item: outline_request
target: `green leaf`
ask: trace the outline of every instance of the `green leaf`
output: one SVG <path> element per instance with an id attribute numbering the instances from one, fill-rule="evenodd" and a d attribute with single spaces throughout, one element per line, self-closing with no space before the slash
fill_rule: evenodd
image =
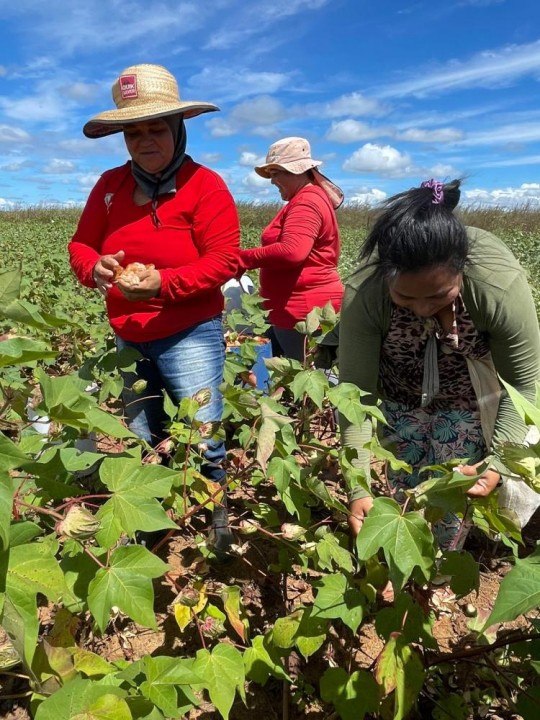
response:
<path id="1" fill-rule="evenodd" d="M 451 588 L 458 598 L 463 597 L 472 591 L 478 591 L 480 582 L 479 567 L 477 563 L 470 553 L 463 551 L 459 552 L 455 551 L 445 551 L 439 567 L 439 573 L 442 575 L 447 575 L 451 576 L 450 583 Z"/>
<path id="2" fill-rule="evenodd" d="M 16 365 L 26 365 L 40 360 L 53 359 L 58 355 L 58 351 L 53 351 L 47 343 L 29 338 L 21 337 L 18 337 L 0 342 L 0 367 Z"/>
<path id="3" fill-rule="evenodd" d="M 355 634 L 362 620 L 365 603 L 364 596 L 351 582 L 347 575 L 338 572 L 338 574 L 328 575 L 313 585 L 318 588 L 313 607 L 313 617 L 328 619 L 341 619 Z"/>
<path id="4" fill-rule="evenodd" d="M 328 668 L 320 680 L 321 697 L 325 701 L 333 704 L 341 720 L 361 720 L 369 713 L 376 713 L 379 706 L 379 694 L 377 684 L 370 673 L 363 671 L 353 672 L 350 676 L 341 668 Z"/>
<path id="5" fill-rule="evenodd" d="M 98 655 L 90 651 L 78 647 L 70 648 L 75 670 L 89 677 L 102 676 L 110 674 L 116 671 L 116 668 Z"/>
<path id="6" fill-rule="evenodd" d="M 304 484 L 307 490 L 308 490 L 328 507 L 330 507 L 346 515 L 350 514 L 348 508 L 338 499 L 331 495 L 326 484 L 318 477 L 313 475 L 308 472 L 305 476 L 304 480 Z"/>
<path id="7" fill-rule="evenodd" d="M 470 717 L 469 710 L 465 701 L 461 695 L 453 694 L 447 696 L 439 699 L 437 705 L 433 710 L 433 720 L 462 720 L 466 720 Z"/>
<path id="8" fill-rule="evenodd" d="M 329 381 L 325 374 L 320 370 L 313 370 L 309 369 L 298 372 L 290 385 L 290 389 L 296 401 L 300 400 L 306 395 L 312 400 L 319 409 L 322 409 L 325 394 L 329 387 Z"/>
<path id="9" fill-rule="evenodd" d="M 132 716 L 129 707 L 124 699 L 110 693 L 103 695 L 92 703 L 82 712 L 71 717 L 70 720 L 132 720 Z"/>
<path id="10" fill-rule="evenodd" d="M 484 626 L 485 629 L 496 623 L 513 621 L 520 615 L 524 614 L 540 606 L 540 547 L 537 547 L 533 554 L 524 559 L 516 558 L 514 567 L 502 580 L 493 609 Z"/>
<path id="11" fill-rule="evenodd" d="M 285 649 L 293 647 L 295 643 L 295 639 L 303 614 L 303 610 L 297 610 L 291 614 L 277 619 L 271 632 L 271 636 L 272 642 L 276 647 Z"/>
<path id="12" fill-rule="evenodd" d="M 499 380 L 506 390 L 519 415 L 528 426 L 533 425 L 540 429 L 540 408 L 527 399 L 514 388 L 499 377 Z"/>
<path id="13" fill-rule="evenodd" d="M 243 642 L 245 642 L 249 625 L 241 604 L 241 592 L 239 586 L 228 586 L 223 589 L 221 593 L 225 612 L 230 623 Z"/>
<path id="14" fill-rule="evenodd" d="M 404 643 L 402 638 L 396 633 L 387 643 L 377 660 L 375 668 L 375 679 L 382 688 L 385 695 L 394 692 L 394 711 L 393 720 L 402 720 L 406 717 L 413 706 L 423 685 L 425 672 L 420 657 L 416 651 L 408 645 Z"/>
<path id="15" fill-rule="evenodd" d="M 400 506 L 392 499 L 383 497 L 374 499 L 374 504 L 365 520 L 357 538 L 357 550 L 359 559 L 366 560 L 372 557 L 382 548 L 389 567 L 389 575 L 396 589 L 401 589 L 410 576 L 417 567 L 426 581 L 430 580 L 435 557 L 433 536 L 424 518 L 418 512 L 402 513 Z"/>
<path id="16" fill-rule="evenodd" d="M 275 486 L 280 495 L 286 492 L 292 479 L 300 477 L 300 469 L 293 457 L 274 457 L 268 464 L 266 473 L 267 477 Z"/>
<path id="17" fill-rule="evenodd" d="M 2 314 L 7 318 L 14 322 L 49 331 L 51 327 L 61 327 L 70 326 L 77 327 L 78 325 L 72 318 L 64 317 L 41 311 L 39 308 L 25 300 L 15 299 L 6 307 L 2 309 Z"/>
<path id="18" fill-rule="evenodd" d="M 97 517 L 111 533 L 109 540 L 105 540 L 105 536 L 98 536 L 110 546 L 109 541 L 115 542 L 118 538 L 118 526 L 130 535 L 141 529 L 150 532 L 167 528 L 174 529 L 178 526 L 168 517 L 161 503 L 155 497 L 166 497 L 177 474 L 168 468 L 152 465 L 143 465 L 135 458 L 107 458 L 100 467 L 100 478 L 106 486 L 114 495 L 98 510 Z"/>
<path id="19" fill-rule="evenodd" d="M 540 443 L 528 446 L 507 442 L 502 445 L 499 449 L 500 459 L 505 464 L 509 471 L 522 477 L 526 484 L 540 494 Z M 508 483 L 513 480 L 507 480 Z"/>
<path id="20" fill-rule="evenodd" d="M 13 496 L 15 492 L 12 481 L 7 472 L 5 474 L 0 472 L 0 551 L 8 548 L 10 540 L 10 525 L 12 517 Z"/>
<path id="21" fill-rule="evenodd" d="M 35 542 L 10 548 L 8 570 L 6 580 L 6 596 L 4 608 L 0 621 L 25 663 L 29 666 L 36 648 L 39 626 L 36 599 L 38 592 L 44 595 L 52 602 L 57 602 L 67 590 L 62 572 L 54 556 L 57 549 L 57 543 L 49 542 Z"/>
<path id="22" fill-rule="evenodd" d="M 337 537 L 333 533 L 329 532 L 317 543 L 316 551 L 318 560 L 318 565 L 320 569 L 331 571 L 335 569 L 348 572 L 353 572 L 353 563 L 352 554 L 345 548 L 340 545 Z"/>
<path id="23" fill-rule="evenodd" d="M 22 268 L 1 272 L 0 275 L 0 312 L 13 301 L 19 298 L 20 294 L 20 288 L 22 276 Z"/>
<path id="24" fill-rule="evenodd" d="M 265 685 L 269 677 L 274 677 L 281 680 L 292 681 L 284 669 L 279 655 L 269 642 L 266 636 L 259 635 L 255 637 L 251 646 L 244 653 L 243 659 L 247 678 L 262 686 Z"/>
<path id="25" fill-rule="evenodd" d="M 401 593 L 396 596 L 393 606 L 381 609 L 377 614 L 375 620 L 375 627 L 377 634 L 387 640 L 395 633 L 400 633 L 404 641 L 409 643 L 421 642 L 424 647 L 437 650 L 439 646 L 433 635 L 433 625 L 435 618 L 433 611 L 426 615 L 425 609 L 419 606 L 408 593 Z"/>
<path id="26" fill-rule="evenodd" d="M 0 433 L 0 473 L 3 474 L 8 471 L 17 468 L 21 468 L 32 463 L 33 459 L 21 452 L 15 443 L 14 443 L 1 432 Z M 1 479 L 2 485 L 8 480 Z"/>
<path id="27" fill-rule="evenodd" d="M 330 401 L 338 410 L 340 414 L 342 414 L 352 423 L 356 425 L 362 425 L 367 415 L 373 416 L 382 424 L 387 425 L 386 420 L 379 407 L 368 405 L 364 405 L 361 399 L 364 394 L 356 385 L 349 383 L 340 383 L 328 389 L 327 395 Z"/>
<path id="28" fill-rule="evenodd" d="M 476 482 L 477 478 L 473 476 L 466 476 L 456 471 L 452 472 L 447 471 L 440 475 L 426 480 L 414 488 L 414 495 L 419 507 L 436 507 L 446 512 L 460 513 L 462 515 L 466 512 L 468 500 L 466 493 Z"/>
<path id="29" fill-rule="evenodd" d="M 43 396 L 43 400 L 40 405 L 51 419 L 69 426 L 87 431 L 96 431 L 117 438 L 132 438 L 136 437 L 118 418 L 98 407 L 96 397 L 85 391 L 88 382 L 77 375 L 49 376 L 42 370 L 38 368 L 35 373 L 40 383 Z"/>
<path id="30" fill-rule="evenodd" d="M 302 656 L 306 659 L 312 655 L 320 649 L 327 637 L 329 621 L 317 616 L 313 607 L 309 607 L 303 611 L 301 619 L 295 638 L 295 643 Z"/>
<path id="31" fill-rule="evenodd" d="M 88 604 L 99 628 L 104 631 L 107 625 L 112 606 L 116 606 L 137 623 L 153 628 L 157 627 L 153 609 L 154 592 L 151 579 L 159 577 L 167 571 L 168 567 L 165 563 L 142 546 L 120 546 L 112 553 L 109 567 L 101 568 L 89 585 Z"/>
<path id="32" fill-rule="evenodd" d="M 208 689 L 210 699 L 225 720 L 227 720 L 233 703 L 236 690 L 244 700 L 245 694 L 244 690 L 245 672 L 242 655 L 236 648 L 226 644 L 219 644 L 211 652 L 205 649 L 197 651 L 193 670 L 203 679 L 203 686 Z"/>
<path id="33" fill-rule="evenodd" d="M 33 522 L 24 520 L 12 523 L 9 529 L 9 545 L 12 547 L 30 542 L 40 535 L 44 532 L 40 526 Z"/>
<path id="34" fill-rule="evenodd" d="M 534 687 L 529 687 L 519 695 L 516 705 L 516 709 L 523 720 L 538 720 L 538 710 L 540 706 L 540 686 L 532 686 Z"/>
<path id="35" fill-rule="evenodd" d="M 177 686 L 188 686 L 201 683 L 205 681 L 193 670 L 194 660 L 190 660 L 162 656 L 152 657 L 147 655 L 144 659 L 146 679 L 140 686 L 141 693 L 161 709 L 166 716 L 177 717 L 179 713 L 178 702 Z M 192 695 L 189 687 L 182 687 L 184 694 Z M 197 704 L 193 696 L 193 707 Z"/>
<path id="36" fill-rule="evenodd" d="M 105 686 L 97 684 L 87 679 L 75 678 L 43 701 L 39 706 L 35 715 L 35 720 L 72 720 L 78 717 L 85 720 L 93 720 L 97 718 L 101 720 L 131 720 L 132 716 L 124 701 L 117 705 L 109 696 L 113 696 L 122 701 L 126 694 L 124 690 L 109 685 Z M 117 715 L 111 714 L 111 708 L 113 708 Z"/>

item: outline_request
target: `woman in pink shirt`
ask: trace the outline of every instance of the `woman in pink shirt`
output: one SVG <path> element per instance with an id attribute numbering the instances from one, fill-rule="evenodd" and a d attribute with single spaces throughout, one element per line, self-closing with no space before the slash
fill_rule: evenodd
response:
<path id="1" fill-rule="evenodd" d="M 340 235 L 335 211 L 343 202 L 343 192 L 317 169 L 321 162 L 311 158 L 309 141 L 296 137 L 289 137 L 278 141 L 269 148 L 265 164 L 254 169 L 259 175 L 269 179 L 278 189 L 286 204 L 263 231 L 260 247 L 241 250 L 240 270 L 260 268 L 260 293 L 265 298 L 271 324 L 271 335 L 274 353 L 303 361 L 305 356 L 305 336 L 294 328 L 297 322 L 303 321 L 314 307 L 322 307 L 330 301 L 336 311 L 340 310 L 343 288 L 337 269 L 340 250 Z"/>
<path id="2" fill-rule="evenodd" d="M 219 387 L 223 379 L 224 343 L 221 321 L 223 307 L 222 284 L 236 275 L 239 249 L 239 226 L 235 203 L 222 178 L 187 155 L 184 119 L 219 109 L 208 102 L 181 101 L 176 79 L 162 66 L 143 64 L 126 68 L 111 87 L 116 108 L 102 112 L 85 124 L 82 132 L 91 139 L 122 132 L 130 159 L 125 165 L 104 172 L 91 192 L 69 247 L 71 265 L 81 284 L 98 289 L 105 297 L 108 316 L 119 350 L 129 346 L 140 352 L 136 375 L 126 376 L 123 396 L 129 429 L 155 447 L 167 434 L 167 417 L 162 406 L 164 389 L 176 404 L 203 389 L 210 389 L 210 398 L 202 402 L 196 418 L 205 424 L 220 424 L 223 402 Z M 214 433 L 205 444 L 202 472 L 214 482 L 225 483 L 225 448 L 222 440 Z M 214 510 L 213 521 L 217 537 L 216 548 L 226 549 L 232 540 L 224 505 Z M 129 279 L 120 273 L 121 269 L 138 262 L 143 272 Z M 136 378 L 146 380 L 146 389 L 139 395 L 132 390 Z M 142 527 L 137 539 L 149 544 L 152 540 Z"/>

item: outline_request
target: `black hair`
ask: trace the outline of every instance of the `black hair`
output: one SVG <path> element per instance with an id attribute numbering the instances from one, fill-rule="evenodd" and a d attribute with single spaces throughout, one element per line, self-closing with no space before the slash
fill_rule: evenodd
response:
<path id="1" fill-rule="evenodd" d="M 464 269 L 469 247 L 467 233 L 463 224 L 452 212 L 459 202 L 461 179 L 443 185 L 444 196 L 442 202 L 435 204 L 433 187 L 417 187 L 393 196 L 384 202 L 382 211 L 369 234 L 362 249 L 360 257 L 361 261 L 371 261 L 380 273 L 389 278 L 404 272 L 417 272 L 423 269 L 442 266 L 448 267 L 459 273 Z"/>

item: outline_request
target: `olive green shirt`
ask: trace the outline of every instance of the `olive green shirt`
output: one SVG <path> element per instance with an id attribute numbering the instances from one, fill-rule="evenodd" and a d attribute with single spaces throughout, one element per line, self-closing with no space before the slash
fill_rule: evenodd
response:
<path id="1" fill-rule="evenodd" d="M 476 329 L 485 334 L 496 370 L 500 377 L 530 400 L 534 401 L 537 381 L 540 377 L 540 335 L 536 310 L 525 271 L 508 247 L 491 233 L 468 226 L 469 253 L 463 276 L 462 297 Z M 390 328 L 392 302 L 387 287 L 387 281 L 369 264 L 364 264 L 348 278 L 340 317 L 339 340 L 339 381 L 353 383 L 369 395 L 363 401 L 369 405 L 383 398 L 379 382 L 379 360 L 382 342 Z M 527 430 L 508 396 L 503 393 L 499 406 L 490 451 L 495 466 L 501 467 L 495 449 L 504 441 L 523 442 Z M 373 429 L 371 421 L 367 420 L 359 427 L 341 417 L 342 444 L 356 449 L 358 454 L 357 466 L 363 468 L 369 480 L 370 453 L 364 446 L 370 441 Z M 365 492 L 360 488 L 355 488 L 350 499 L 365 496 Z"/>

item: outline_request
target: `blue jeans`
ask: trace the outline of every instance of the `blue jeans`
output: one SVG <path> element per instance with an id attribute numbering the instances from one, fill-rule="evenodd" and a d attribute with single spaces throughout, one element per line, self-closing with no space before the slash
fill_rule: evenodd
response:
<path id="1" fill-rule="evenodd" d="M 136 373 L 124 373 L 124 388 L 122 396 L 129 429 L 154 447 L 167 436 L 166 426 L 169 419 L 163 409 L 163 390 L 165 390 L 176 404 L 205 387 L 211 390 L 211 401 L 197 412 L 197 419 L 203 422 L 220 422 L 222 418 L 223 400 L 218 388 L 223 379 L 225 348 L 221 319 L 220 316 L 199 323 L 169 337 L 140 343 L 126 341 L 117 336 L 117 347 L 119 351 L 126 347 L 133 347 L 144 357 L 137 362 Z M 202 453 L 205 460 L 200 471 L 212 481 L 223 483 L 226 479 L 223 464 L 225 457 L 225 447 L 223 442 L 210 439 L 205 444 L 208 448 Z M 146 380 L 147 386 L 143 392 L 137 395 L 131 388 L 134 382 L 139 379 Z"/>

